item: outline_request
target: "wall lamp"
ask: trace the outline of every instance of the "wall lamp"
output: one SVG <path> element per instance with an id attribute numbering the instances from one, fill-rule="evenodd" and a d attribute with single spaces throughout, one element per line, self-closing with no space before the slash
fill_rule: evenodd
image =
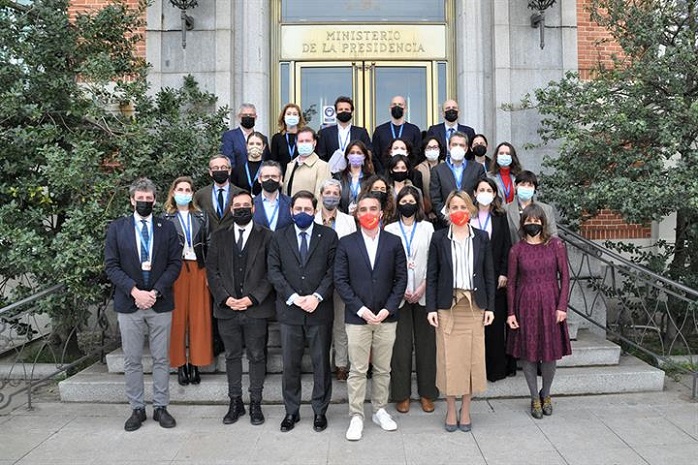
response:
<path id="1" fill-rule="evenodd" d="M 556 0 L 529 0 L 528 4 L 528 8 L 536 11 L 531 16 L 531 28 L 539 28 L 540 34 L 540 48 L 544 50 L 545 42 L 545 10 L 551 7 L 555 4 Z"/>
<path id="2" fill-rule="evenodd" d="M 198 4 L 198 0 L 170 0 L 170 3 L 176 8 L 180 9 L 181 24 L 182 36 L 182 48 L 186 50 L 186 32 L 193 30 L 194 26 L 194 18 L 186 14 L 187 10 L 195 8 Z"/>

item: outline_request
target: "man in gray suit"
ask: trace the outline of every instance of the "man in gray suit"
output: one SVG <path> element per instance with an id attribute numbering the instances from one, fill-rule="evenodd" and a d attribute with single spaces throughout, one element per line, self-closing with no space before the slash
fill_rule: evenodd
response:
<path id="1" fill-rule="evenodd" d="M 520 226 L 520 217 L 524 208 L 533 203 L 535 203 L 541 207 L 545 213 L 550 234 L 554 236 L 558 235 L 555 216 L 555 211 L 551 205 L 538 201 L 535 197 L 535 193 L 538 187 L 538 181 L 536 176 L 532 171 L 525 170 L 518 174 L 515 181 L 516 195 L 513 201 L 505 206 L 509 225 L 512 245 L 518 242 L 521 238 L 519 234 Z"/>

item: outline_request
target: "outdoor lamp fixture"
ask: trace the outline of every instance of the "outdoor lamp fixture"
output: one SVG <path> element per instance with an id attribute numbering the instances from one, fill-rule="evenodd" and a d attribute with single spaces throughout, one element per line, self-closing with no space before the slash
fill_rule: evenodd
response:
<path id="1" fill-rule="evenodd" d="M 181 15 L 182 44 L 182 48 L 185 49 L 186 47 L 186 30 L 193 30 L 194 26 L 194 18 L 186 14 L 186 10 L 195 8 L 198 4 L 198 0 L 170 0 L 170 2 L 174 7 L 179 8 L 181 12 L 180 17 Z"/>
<path id="2" fill-rule="evenodd" d="M 540 48 L 544 50 L 545 42 L 545 10 L 553 6 L 556 0 L 529 0 L 528 7 L 536 12 L 531 15 L 531 28 L 539 28 L 540 34 Z"/>

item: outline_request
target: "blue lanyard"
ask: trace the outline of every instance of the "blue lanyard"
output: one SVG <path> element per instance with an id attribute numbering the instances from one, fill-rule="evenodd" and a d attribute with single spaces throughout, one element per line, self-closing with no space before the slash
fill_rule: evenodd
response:
<path id="1" fill-rule="evenodd" d="M 245 164 L 245 169 L 249 187 L 250 187 L 251 190 L 253 186 L 253 182 L 257 180 L 259 175 L 259 166 L 253 180 L 250 173 L 249 168 L 249 164 L 247 161 Z"/>
<path id="2" fill-rule="evenodd" d="M 355 201 L 358 197 L 360 190 L 360 181 L 363 177 L 363 173 L 362 173 L 356 183 L 353 182 L 353 178 L 350 178 L 350 188 L 352 200 Z"/>
<path id="3" fill-rule="evenodd" d="M 146 249 L 148 253 L 148 257 L 150 258 L 150 237 L 147 241 L 143 235 L 143 228 L 138 226 L 136 223 L 135 217 L 134 219 L 134 227 L 138 230 L 140 238 L 141 246 L 141 247 Z M 145 227 L 147 228 L 148 226 L 148 222 L 146 221 Z M 152 231 L 149 236 L 152 237 Z"/>
<path id="4" fill-rule="evenodd" d="M 289 140 L 289 135 L 290 134 L 286 133 L 285 136 L 289 153 L 289 157 L 292 159 L 294 158 L 295 154 L 295 149 L 297 144 L 291 145 L 290 141 Z"/>
<path id="5" fill-rule="evenodd" d="M 405 241 L 407 254 L 408 258 L 411 257 L 411 244 L 412 244 L 417 227 L 417 223 L 416 220 L 413 224 L 413 228 L 411 234 L 410 239 L 408 240 L 403 227 L 403 223 L 402 220 L 399 220 L 399 226 L 401 231 L 402 237 L 403 237 Z"/>
<path id="6" fill-rule="evenodd" d="M 478 214 L 478 219 L 479 229 L 485 231 L 486 231 L 488 225 L 491 217 L 491 213 L 489 213 L 488 212 L 487 217 L 483 228 L 481 221 L 480 222 L 479 212 Z"/>
<path id="7" fill-rule="evenodd" d="M 191 213 L 189 213 L 186 223 L 178 210 L 177 215 L 179 220 L 185 234 L 185 238 L 188 246 L 190 248 L 192 247 L 191 224 Z"/>
<path id="8" fill-rule="evenodd" d="M 400 125 L 399 133 L 396 136 L 395 129 L 395 124 L 394 126 L 391 122 L 391 130 L 393 138 L 394 139 L 398 138 L 402 138 L 402 134 L 405 124 Z"/>
<path id="9" fill-rule="evenodd" d="M 340 148 L 342 152 L 344 152 L 346 148 L 350 138 L 351 132 L 350 134 L 351 129 L 349 127 L 349 130 L 343 143 L 342 142 L 341 137 L 339 133 L 339 127 L 338 129 L 338 136 L 339 148 Z"/>
<path id="10" fill-rule="evenodd" d="M 264 208 L 264 212 L 268 222 L 268 224 L 270 228 L 272 227 L 272 223 L 278 213 L 280 200 L 279 202 L 278 196 L 277 198 L 276 205 L 272 213 L 271 218 L 267 215 L 266 210 Z"/>
<path id="11" fill-rule="evenodd" d="M 466 159 L 463 162 L 463 168 L 461 171 L 460 176 L 457 176 L 455 167 L 452 163 L 449 158 L 446 162 L 453 174 L 456 184 L 457 190 L 461 190 L 462 184 L 463 175 L 468 163 Z"/>

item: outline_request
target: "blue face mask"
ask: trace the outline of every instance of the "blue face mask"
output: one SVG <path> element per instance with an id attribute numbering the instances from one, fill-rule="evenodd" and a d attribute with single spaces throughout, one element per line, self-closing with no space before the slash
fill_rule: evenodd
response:
<path id="1" fill-rule="evenodd" d="M 295 224 L 301 229 L 306 229 L 312 224 L 314 220 L 314 216 L 304 212 L 293 214 L 292 218 Z"/>
<path id="2" fill-rule="evenodd" d="M 535 188 L 534 187 L 522 186 L 518 186 L 516 190 L 518 198 L 521 200 L 526 201 L 531 200 L 535 192 Z"/>
<path id="3" fill-rule="evenodd" d="M 188 205 L 192 200 L 192 195 L 190 194 L 175 193 L 173 197 L 177 205 L 184 206 L 184 205 Z"/>

